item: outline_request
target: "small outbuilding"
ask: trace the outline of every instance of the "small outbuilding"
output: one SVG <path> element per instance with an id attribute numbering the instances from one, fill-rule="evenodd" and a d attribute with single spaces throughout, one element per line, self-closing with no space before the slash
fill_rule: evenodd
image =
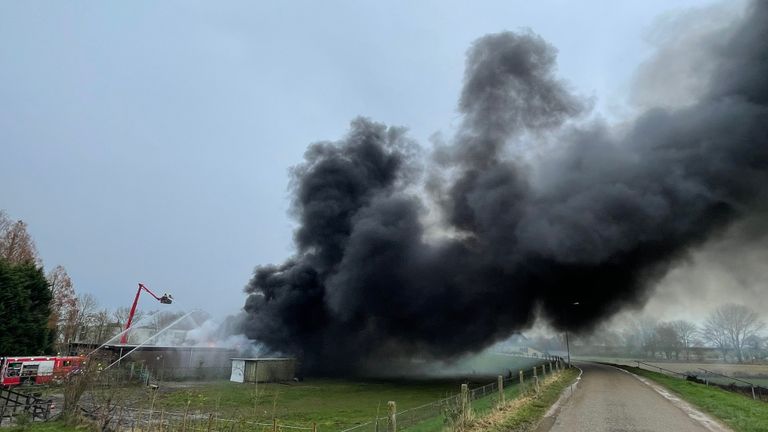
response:
<path id="1" fill-rule="evenodd" d="M 245 382 L 272 382 L 289 381 L 294 378 L 296 369 L 296 358 L 231 358 L 232 365 L 230 381 L 242 383 Z"/>

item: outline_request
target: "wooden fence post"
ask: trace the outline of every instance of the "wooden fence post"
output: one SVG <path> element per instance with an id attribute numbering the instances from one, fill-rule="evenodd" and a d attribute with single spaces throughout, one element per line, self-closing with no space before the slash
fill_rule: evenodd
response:
<path id="1" fill-rule="evenodd" d="M 469 393 L 467 384 L 461 384 L 461 393 L 460 397 L 461 399 L 460 405 L 461 411 L 461 424 L 465 425 L 468 419 L 469 415 Z"/>
<path id="2" fill-rule="evenodd" d="M 536 379 L 538 375 L 537 372 L 537 367 L 533 367 L 533 375 L 534 379 Z"/>
<path id="3" fill-rule="evenodd" d="M 278 428 L 277 427 L 277 419 L 275 418 L 273 418 L 273 425 L 272 430 L 273 432 L 277 432 Z"/>
<path id="4" fill-rule="evenodd" d="M 519 380 L 521 385 L 524 384 L 524 374 L 522 370 L 519 370 Z"/>
<path id="5" fill-rule="evenodd" d="M 396 401 L 388 401 L 388 432 L 396 432 Z"/>
<path id="6" fill-rule="evenodd" d="M 191 404 L 191 400 L 188 400 L 184 415 L 183 417 L 182 426 L 181 432 L 186 432 L 187 418 L 189 410 L 190 404 Z"/>
<path id="7" fill-rule="evenodd" d="M 505 398 L 504 395 L 503 378 L 500 374 L 497 378 L 499 397 L 499 403 L 503 403 Z"/>
<path id="8" fill-rule="evenodd" d="M 536 395 L 538 396 L 540 393 L 540 389 L 539 380 L 537 376 L 534 376 L 535 386 Z"/>
<path id="9" fill-rule="evenodd" d="M 312 432 L 317 432 L 317 424 L 318 423 L 314 422 L 312 424 Z"/>
<path id="10" fill-rule="evenodd" d="M 152 396 L 150 408 L 148 416 L 148 427 L 151 430 L 152 417 L 154 409 L 156 396 L 157 394 L 157 388 L 152 389 Z"/>

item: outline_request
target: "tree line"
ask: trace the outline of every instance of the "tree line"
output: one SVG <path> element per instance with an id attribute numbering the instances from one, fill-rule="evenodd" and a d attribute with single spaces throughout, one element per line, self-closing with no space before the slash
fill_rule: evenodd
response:
<path id="1" fill-rule="evenodd" d="M 63 266 L 58 265 L 46 273 L 35 244 L 24 221 L 11 219 L 4 211 L 0 210 L 0 356 L 17 355 L 67 354 L 70 342 L 80 342 L 92 344 L 104 343 L 121 331 L 126 324 L 130 310 L 127 306 L 110 310 L 99 306 L 95 297 L 89 293 L 76 294 L 73 281 Z M 149 319 L 148 326 L 161 328 L 174 319 L 176 314 L 153 314 Z M 134 322 L 141 322 L 145 315 L 144 311 L 135 311 Z"/>
<path id="2" fill-rule="evenodd" d="M 716 360 L 743 362 L 768 360 L 768 336 L 765 323 L 756 311 L 745 305 L 730 303 L 716 306 L 700 324 L 685 320 L 659 321 L 649 317 L 626 321 L 623 329 L 601 328 L 590 334 L 574 338 L 574 349 L 580 354 L 588 355 L 595 354 L 636 357 L 654 359 L 697 361 L 706 360 Z"/>

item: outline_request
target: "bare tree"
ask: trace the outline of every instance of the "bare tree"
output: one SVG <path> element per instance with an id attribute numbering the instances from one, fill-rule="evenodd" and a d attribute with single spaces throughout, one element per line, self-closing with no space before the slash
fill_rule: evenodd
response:
<path id="1" fill-rule="evenodd" d="M 0 222 L 0 228 L 3 228 L 0 232 L 0 257 L 12 263 L 34 263 L 39 265 L 40 261 L 38 255 L 35 245 L 27 230 L 27 226 L 25 222 L 19 220 L 9 225 L 7 217 L 3 214 L 3 221 Z"/>
<path id="2" fill-rule="evenodd" d="M 655 337 L 657 346 L 664 354 L 666 359 L 671 360 L 674 353 L 676 358 L 679 358 L 679 351 L 682 345 L 680 338 L 672 323 L 662 322 L 657 325 L 655 331 Z"/>
<path id="3" fill-rule="evenodd" d="M 112 335 L 110 331 L 110 315 L 107 309 L 103 309 L 94 313 L 92 317 L 93 334 L 92 339 L 95 343 L 100 344 L 105 342 Z"/>
<path id="4" fill-rule="evenodd" d="M 711 346 L 717 349 L 721 352 L 724 361 L 727 361 L 727 356 L 732 347 L 730 343 L 730 339 L 726 333 L 717 323 L 711 322 L 709 318 L 708 318 L 701 329 L 700 334 L 703 340 Z"/>
<path id="5" fill-rule="evenodd" d="M 67 318 L 70 314 L 71 310 L 76 307 L 76 299 L 72 281 L 63 266 L 59 265 L 49 272 L 46 277 L 50 286 L 52 296 L 51 309 L 51 314 L 49 320 L 49 328 L 56 333 L 56 338 L 57 352 L 62 350 L 67 341 L 64 336 Z"/>
<path id="6" fill-rule="evenodd" d="M 743 350 L 747 341 L 753 336 L 757 335 L 764 326 L 764 322 L 760 320 L 758 314 L 748 306 L 733 304 L 726 304 L 719 307 L 710 314 L 705 322 L 703 334 L 705 338 L 719 348 L 724 347 L 729 347 L 735 350 L 739 362 L 743 362 L 744 358 L 743 354 Z"/>
<path id="7" fill-rule="evenodd" d="M 634 331 L 636 334 L 636 338 L 642 351 L 645 356 L 655 357 L 657 347 L 656 328 L 657 324 L 656 320 L 648 317 L 644 317 L 634 322 Z"/>
<path id="8" fill-rule="evenodd" d="M 2 238 L 13 223 L 4 210 L 0 209 L 0 238 Z"/>
<path id="9" fill-rule="evenodd" d="M 97 375 L 97 367 L 95 362 L 87 361 L 81 367 L 78 372 L 69 374 L 65 377 L 62 389 L 63 395 L 63 403 L 61 415 L 65 422 L 71 424 L 78 424 L 80 420 L 79 409 L 80 401 L 83 395 L 95 380 Z"/>
<path id="10" fill-rule="evenodd" d="M 685 352 L 686 357 L 686 361 L 690 361 L 690 347 L 693 345 L 698 329 L 696 325 L 689 321 L 683 320 L 678 320 L 670 322 L 670 324 L 677 334 L 680 343 Z"/>
<path id="11" fill-rule="evenodd" d="M 151 321 L 149 325 L 156 331 L 160 331 L 181 317 L 185 313 L 178 311 L 173 312 L 167 311 L 155 311 L 151 316 Z"/>
<path id="12" fill-rule="evenodd" d="M 113 311 L 112 316 L 113 320 L 119 325 L 121 329 L 124 329 L 130 314 L 130 308 L 128 307 L 122 306 Z M 145 312 L 137 309 L 134 314 L 133 318 L 132 323 L 135 324 L 141 321 L 144 317 L 146 315 Z"/>
<path id="13" fill-rule="evenodd" d="M 97 302 L 95 298 L 92 294 L 87 293 L 76 296 L 75 307 L 71 308 L 66 316 L 63 334 L 64 338 L 64 343 L 69 343 L 77 340 L 84 341 L 89 341 L 90 336 L 89 328 L 92 323 L 97 306 Z"/>
<path id="14" fill-rule="evenodd" d="M 82 294 L 77 297 L 78 309 L 78 316 L 77 325 L 79 334 L 81 339 L 86 342 L 94 342 L 92 332 L 95 321 L 96 309 L 98 307 L 98 303 L 93 295 L 87 292 L 86 294 Z"/>
<path id="15" fill-rule="evenodd" d="M 764 347 L 768 341 L 768 337 L 761 337 L 756 334 L 749 337 L 745 340 L 745 348 L 749 349 L 751 355 L 754 356 L 758 355 L 764 348 Z"/>

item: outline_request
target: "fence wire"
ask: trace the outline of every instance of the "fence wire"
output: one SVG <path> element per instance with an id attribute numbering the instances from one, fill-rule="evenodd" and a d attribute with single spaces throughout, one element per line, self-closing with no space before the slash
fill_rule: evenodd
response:
<path id="1" fill-rule="evenodd" d="M 407 428 L 428 420 L 438 417 L 446 419 L 451 416 L 451 412 L 460 409 L 462 397 L 461 393 L 457 393 L 444 398 L 433 401 L 423 405 L 398 411 L 395 416 L 398 430 Z M 523 384 L 521 390 L 528 388 L 534 381 L 534 377 L 543 378 L 558 370 L 562 370 L 564 363 L 556 365 L 557 359 L 552 359 L 551 361 L 523 370 L 518 370 L 517 375 L 509 371 L 507 376 L 502 379 L 504 389 Z M 367 422 L 344 429 L 340 432 L 386 432 L 390 421 L 388 416 L 378 416 Z M 467 398 L 468 402 L 499 395 L 498 379 L 491 383 L 467 390 Z M 541 368 L 546 366 L 546 372 Z M 520 378 L 522 372 L 522 384 Z"/>
<path id="2" fill-rule="evenodd" d="M 638 368 L 644 367 L 649 370 L 704 384 L 718 387 L 729 391 L 742 394 L 756 400 L 760 400 L 764 402 L 768 402 L 768 388 L 744 379 L 730 376 L 698 367 L 697 371 L 677 372 L 655 365 L 636 360 Z"/>
<path id="3" fill-rule="evenodd" d="M 198 411 L 190 412 L 179 412 L 148 410 L 122 407 L 111 411 L 102 421 L 106 420 L 111 427 L 126 431 L 137 432 L 175 432 L 179 431 L 188 432 L 234 432 L 257 431 L 280 431 L 284 432 L 307 431 L 316 431 L 316 426 L 310 426 L 287 424 L 275 419 L 271 422 L 221 418 L 211 413 L 203 413 Z"/>

